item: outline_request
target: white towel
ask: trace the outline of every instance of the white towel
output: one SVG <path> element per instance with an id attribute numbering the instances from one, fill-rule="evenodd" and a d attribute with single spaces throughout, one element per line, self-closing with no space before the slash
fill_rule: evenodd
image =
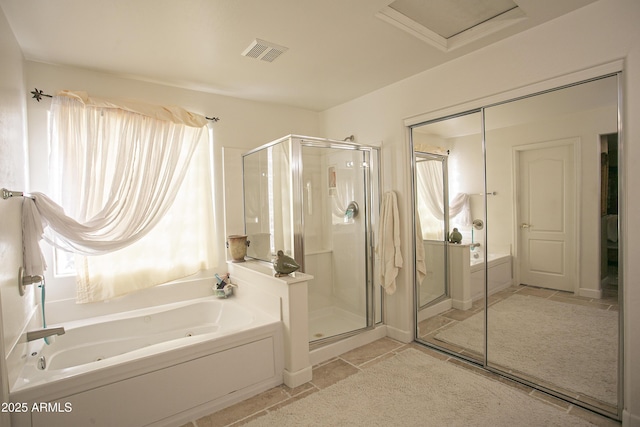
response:
<path id="1" fill-rule="evenodd" d="M 399 218 L 396 193 L 392 191 L 388 191 L 383 195 L 382 208 L 380 218 L 376 251 L 380 259 L 382 266 L 380 270 L 382 285 L 386 293 L 390 295 L 396 291 L 396 279 L 399 270 L 403 265 L 403 260 L 400 245 L 400 233 Z"/>
<path id="2" fill-rule="evenodd" d="M 47 266 L 39 243 L 42 239 L 44 224 L 34 201 L 31 197 L 23 197 L 22 219 L 23 241 L 23 255 L 24 275 L 29 276 L 38 275 L 42 276 Z"/>

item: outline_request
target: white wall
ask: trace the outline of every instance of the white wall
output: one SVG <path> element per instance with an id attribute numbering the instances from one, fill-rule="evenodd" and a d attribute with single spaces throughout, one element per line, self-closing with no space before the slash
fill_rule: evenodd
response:
<path id="1" fill-rule="evenodd" d="M 300 109 L 250 101 L 193 91 L 124 78 L 113 75 L 75 68 L 57 66 L 27 61 L 25 65 L 27 88 L 37 88 L 51 94 L 63 89 L 87 91 L 91 95 L 102 97 L 129 98 L 165 105 L 177 105 L 200 114 L 219 117 L 220 121 L 212 125 L 214 138 L 216 192 L 215 211 L 221 259 L 218 264 L 226 272 L 225 257 L 227 253 L 225 243 L 227 235 L 241 233 L 236 222 L 228 221 L 232 229 L 225 230 L 224 220 L 226 213 L 238 216 L 236 212 L 242 212 L 242 198 L 231 196 L 225 210 L 224 194 L 242 194 L 242 180 L 236 177 L 240 170 L 230 171 L 236 178 L 223 182 L 223 147 L 227 149 L 225 156 L 238 157 L 244 152 L 289 134 L 318 135 L 318 113 Z M 48 192 L 47 181 L 47 113 L 50 103 L 48 98 L 39 103 L 32 101 L 28 102 L 29 157 L 31 173 L 31 191 Z M 75 285 L 73 279 L 54 279 L 51 266 L 47 271 L 47 300 L 75 298 Z M 48 259 L 48 264 L 52 266 L 53 262 Z"/>
<path id="2" fill-rule="evenodd" d="M 640 189 L 631 183 L 640 182 L 640 169 L 633 165 L 640 160 L 640 84 L 640 3 L 636 0 L 602 0 L 567 15 L 488 47 L 326 111 L 322 117 L 326 134 L 354 134 L 358 141 L 383 140 L 384 190 L 397 190 L 402 219 L 402 249 L 406 263 L 398 277 L 398 292 L 387 299 L 386 321 L 392 334 L 400 338 L 413 334 L 412 283 L 412 238 L 411 234 L 409 146 L 405 121 L 425 114 L 434 118 L 485 104 L 485 100 L 512 97 L 507 92 L 527 89 L 534 93 L 552 79 L 562 80 L 562 76 L 583 71 L 612 61 L 623 60 L 625 77 L 623 145 L 626 153 L 623 178 L 627 184 L 623 224 L 626 235 L 623 245 L 625 352 L 625 420 L 627 425 L 640 425 L 640 333 L 635 325 L 640 324 L 640 311 L 636 310 L 640 301 L 640 265 L 633 260 L 640 259 L 640 246 L 629 243 L 640 240 L 640 228 L 633 226 L 640 212 Z"/>
<path id="3" fill-rule="evenodd" d="M 25 91 L 22 54 L 5 18 L 4 14 L 0 11 L 0 186 L 11 190 L 20 191 L 26 186 L 25 159 L 25 122 L 26 114 L 25 109 L 26 95 Z M 5 361 L 7 355 L 15 345 L 26 323 L 34 304 L 33 292 L 29 292 L 25 297 L 20 297 L 17 286 L 18 280 L 18 269 L 22 265 L 21 234 L 21 198 L 0 200 L 0 317 L 1 321 L 0 334 L 0 402 L 8 401 L 8 374 Z M 0 412 L 0 425 L 9 425 L 8 413 Z"/>

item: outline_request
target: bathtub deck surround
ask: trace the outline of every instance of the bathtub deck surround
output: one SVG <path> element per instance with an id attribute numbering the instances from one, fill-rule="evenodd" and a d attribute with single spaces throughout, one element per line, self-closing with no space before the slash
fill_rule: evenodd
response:
<path id="1" fill-rule="evenodd" d="M 312 374 L 312 368 L 309 355 L 308 321 L 308 282 L 314 277 L 307 274 L 296 272 L 289 276 L 275 277 L 272 265 L 268 263 L 254 260 L 241 263 L 235 263 L 229 262 L 228 268 L 234 281 L 238 286 L 234 292 L 236 298 L 280 318 L 283 324 L 284 338 L 284 384 L 290 387 L 295 388 L 311 380 Z"/>
<path id="2" fill-rule="evenodd" d="M 53 302 L 50 318 L 60 323 L 50 323 L 51 327 L 64 326 L 67 333 L 48 346 L 41 340 L 30 341 L 17 381 L 10 388 L 10 402 L 30 405 L 47 402 L 72 411 L 12 413 L 11 417 L 12 427 L 88 425 L 176 425 L 190 418 L 199 417 L 241 401 L 283 383 L 284 360 L 283 325 L 279 316 L 273 316 L 254 306 L 248 306 L 250 299 L 218 299 L 212 293 L 212 275 L 164 285 L 106 303 L 96 303 L 93 318 L 85 307 L 73 310 L 69 301 Z"/>
<path id="3" fill-rule="evenodd" d="M 448 245 L 449 265 L 449 278 L 451 301 L 453 309 L 466 310 L 470 309 L 472 305 L 471 286 L 471 279 L 469 271 L 470 261 L 470 249 L 469 245 Z"/>
<path id="4" fill-rule="evenodd" d="M 449 275 L 448 279 L 449 287 L 449 298 L 443 299 L 421 310 L 418 314 L 418 322 L 422 321 L 445 312 L 451 309 L 466 311 L 471 310 L 474 304 L 483 297 L 485 289 L 484 254 L 482 249 L 468 244 L 450 244 L 448 248 Z M 512 257 L 507 253 L 503 254 L 488 254 L 488 286 L 489 296 L 508 288 L 513 285 Z"/>
<path id="5" fill-rule="evenodd" d="M 494 254 L 490 253 L 487 260 L 488 268 L 488 293 L 491 295 L 506 289 L 515 284 L 513 277 L 512 257 L 508 254 Z M 470 275 L 471 297 L 474 302 L 484 297 L 484 282 L 485 278 L 484 261 L 484 254 L 480 253 L 480 258 L 470 258 Z"/>
<path id="6" fill-rule="evenodd" d="M 483 297 L 485 292 L 484 257 L 483 251 L 476 247 L 473 251 L 474 257 L 471 256 L 473 245 L 449 245 L 450 275 L 450 284 L 452 303 L 453 308 L 461 310 L 469 310 L 472 306 L 473 302 Z M 488 289 L 489 295 L 510 287 L 513 283 L 511 256 L 507 254 L 488 254 Z"/>

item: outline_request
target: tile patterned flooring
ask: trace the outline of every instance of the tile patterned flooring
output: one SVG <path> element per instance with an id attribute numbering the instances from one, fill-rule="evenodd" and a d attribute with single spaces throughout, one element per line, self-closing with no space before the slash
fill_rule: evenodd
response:
<path id="1" fill-rule="evenodd" d="M 483 375 L 512 387 L 515 392 L 527 393 L 532 398 L 540 400 L 601 427 L 611 427 L 620 426 L 620 423 L 613 421 L 560 400 L 546 395 L 531 388 L 485 371 L 475 366 L 444 354 L 430 349 L 416 343 L 404 344 L 389 338 L 383 338 L 345 353 L 337 357 L 313 367 L 313 381 L 293 389 L 283 385 L 278 386 L 246 400 L 186 424 L 180 427 L 207 427 L 240 426 L 254 419 L 300 399 L 310 396 L 314 393 L 361 371 L 383 360 L 394 357 L 400 352 L 410 347 L 424 352 L 434 357 L 453 363 L 461 369 L 468 369 L 470 375 Z"/>

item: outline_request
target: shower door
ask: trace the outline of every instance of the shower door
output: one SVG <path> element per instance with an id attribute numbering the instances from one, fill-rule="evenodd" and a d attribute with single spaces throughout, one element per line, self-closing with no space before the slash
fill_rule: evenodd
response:
<path id="1" fill-rule="evenodd" d="M 377 224 L 379 212 L 379 149 L 341 141 L 289 135 L 243 155 L 243 175 L 245 230 L 251 245 L 247 248 L 247 257 L 271 262 L 279 250 L 294 258 L 301 267 L 300 271 L 314 276 L 309 282 L 309 341 L 313 344 L 323 344 L 372 327 L 382 321 L 381 286 L 374 286 L 373 231 Z"/>
<path id="2" fill-rule="evenodd" d="M 313 344 L 348 335 L 374 325 L 373 304 L 374 299 L 372 281 L 373 255 L 371 236 L 374 218 L 372 218 L 372 186 L 376 180 L 371 180 L 371 150 L 350 145 L 303 139 L 301 144 L 302 170 L 301 176 L 303 241 L 302 250 L 296 250 L 296 257 L 303 266 L 304 272 L 314 277 L 309 284 L 309 341 Z"/>
<path id="3" fill-rule="evenodd" d="M 415 166 L 416 211 L 415 215 L 416 227 L 416 245 L 421 245 L 422 254 L 419 258 L 424 261 L 422 270 L 416 279 L 416 286 L 418 310 L 425 308 L 449 297 L 447 274 L 447 242 L 449 217 L 448 210 L 447 156 L 414 151 L 416 165 Z M 429 260 L 428 266 L 425 260 Z"/>

